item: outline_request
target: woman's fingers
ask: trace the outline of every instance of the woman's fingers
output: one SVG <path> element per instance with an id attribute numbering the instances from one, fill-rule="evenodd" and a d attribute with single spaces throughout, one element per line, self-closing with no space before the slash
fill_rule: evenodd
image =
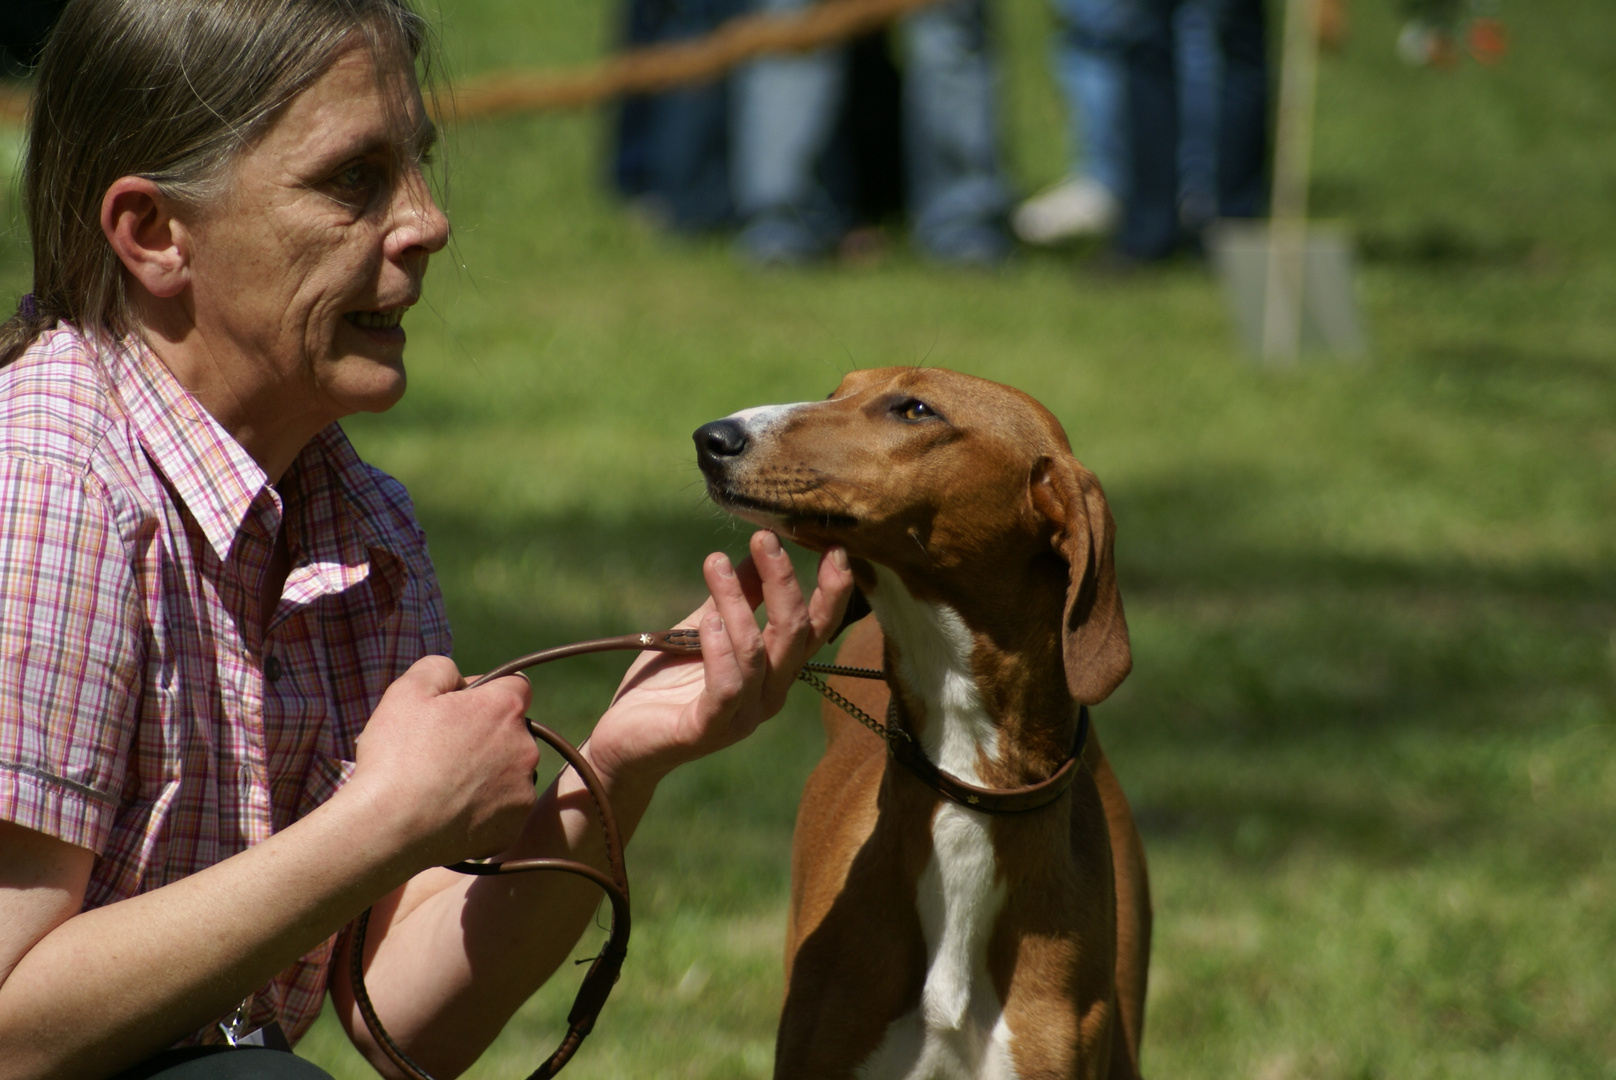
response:
<path id="1" fill-rule="evenodd" d="M 358 739 L 355 785 L 382 784 L 390 792 L 385 804 L 399 814 L 398 834 L 412 839 L 413 850 L 443 862 L 496 851 L 514 839 L 534 801 L 532 774 L 540 756 L 523 719 L 532 698 L 526 678 L 508 677 L 468 690 L 454 664 L 444 657 L 424 657 L 389 686 Z"/>
<path id="2" fill-rule="evenodd" d="M 840 625 L 851 597 L 854 583 L 846 550 L 836 546 L 822 554 L 818 565 L 817 584 L 808 602 L 808 614 L 812 637 L 806 655 L 810 656 L 826 643 Z"/>
<path id="3" fill-rule="evenodd" d="M 725 621 L 715 613 L 703 620 L 699 628 L 702 645 L 703 679 L 702 697 L 709 718 L 731 710 L 744 691 L 745 678 Z M 750 611 L 746 617 L 750 622 Z"/>
<path id="4" fill-rule="evenodd" d="M 734 567 L 723 555 L 710 556 L 705 568 L 716 611 L 724 618 L 742 683 L 734 696 L 710 691 L 708 699 L 716 709 L 754 709 L 759 713 L 752 724 L 779 710 L 803 662 L 828 639 L 843 611 L 853 584 L 845 553 L 837 548 L 820 559 L 817 585 L 811 597 L 805 599 L 791 560 L 775 533 L 759 530 L 750 540 L 751 557 Z M 761 602 L 767 618 L 760 632 L 751 610 Z"/>
<path id="5" fill-rule="evenodd" d="M 612 774 L 660 777 L 677 764 L 711 753 L 744 737 L 780 708 L 802 664 L 837 628 L 853 585 L 845 554 L 836 549 L 821 558 L 816 589 L 805 599 L 789 560 L 774 537 L 764 533 L 752 539 L 752 556 L 735 564 L 721 552 L 710 555 L 702 566 L 710 597 L 682 626 L 696 628 L 703 644 L 700 667 L 691 658 L 645 653 L 634 663 L 589 744 L 597 766 Z M 753 609 L 764 604 L 770 626 L 760 631 Z"/>
<path id="6" fill-rule="evenodd" d="M 809 627 L 808 609 L 791 560 L 777 536 L 770 531 L 760 531 L 751 538 L 751 549 L 762 583 L 763 600 L 767 617 L 763 638 L 771 668 L 792 665 L 806 642 L 806 633 Z"/>
<path id="7" fill-rule="evenodd" d="M 755 603 L 747 597 L 746 578 L 757 572 L 745 562 L 738 569 L 724 553 L 713 553 L 704 563 L 704 577 L 712 599 L 715 613 L 724 621 L 738 664 L 748 669 L 758 662 L 762 641 L 753 614 Z"/>

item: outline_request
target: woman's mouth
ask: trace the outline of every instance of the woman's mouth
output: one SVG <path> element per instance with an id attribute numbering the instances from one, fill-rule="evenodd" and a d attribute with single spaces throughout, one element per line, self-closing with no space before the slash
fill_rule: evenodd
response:
<path id="1" fill-rule="evenodd" d="M 346 312 L 343 316 L 344 321 L 359 331 L 373 343 L 391 348 L 400 348 L 407 338 L 405 332 L 400 324 L 408 304 L 384 309 Z"/>
<path id="2" fill-rule="evenodd" d="M 399 328 L 402 318 L 407 308 L 402 306 L 392 308 L 370 311 L 353 311 L 345 313 L 343 317 L 351 325 L 361 329 L 385 331 L 395 330 Z"/>

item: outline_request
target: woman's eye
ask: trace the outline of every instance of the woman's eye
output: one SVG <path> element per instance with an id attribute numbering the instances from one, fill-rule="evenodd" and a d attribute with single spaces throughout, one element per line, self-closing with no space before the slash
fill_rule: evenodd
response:
<path id="1" fill-rule="evenodd" d="M 377 183 L 376 169 L 371 165 L 361 161 L 344 167 L 331 176 L 328 186 L 338 197 L 347 202 L 363 202 L 368 200 Z"/>
<path id="2" fill-rule="evenodd" d="M 937 415 L 933 409 L 922 401 L 911 399 L 899 404 L 897 410 L 904 419 L 914 421 L 933 417 Z"/>

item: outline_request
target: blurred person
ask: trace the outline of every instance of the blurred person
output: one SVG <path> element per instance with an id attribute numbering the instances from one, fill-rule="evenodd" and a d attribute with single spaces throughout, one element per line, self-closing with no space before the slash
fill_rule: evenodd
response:
<path id="1" fill-rule="evenodd" d="M 727 76 L 711 82 L 625 98 L 618 112 L 611 180 L 619 193 L 650 223 L 683 232 L 701 232 L 730 226 L 735 219 L 729 181 L 731 79 Z M 745 9 L 747 0 L 628 0 L 623 12 L 623 42 L 627 49 L 703 37 Z"/>
<path id="2" fill-rule="evenodd" d="M 639 217 L 651 225 L 684 233 L 701 233 L 736 225 L 730 181 L 733 79 L 728 75 L 710 83 L 627 97 L 619 108 L 612 165 L 612 184 Z M 839 219 L 848 222 L 868 245 L 876 235 L 860 226 L 876 225 L 903 211 L 899 76 L 891 61 L 884 31 L 858 36 L 842 47 L 847 54 L 845 93 L 816 173 Z M 696 38 L 712 33 L 747 8 L 746 0 L 628 0 L 624 12 L 624 45 L 629 49 Z M 850 236 L 841 246 L 845 255 L 853 248 L 859 236 Z"/>
<path id="3" fill-rule="evenodd" d="M 1009 242 L 1002 223 L 1009 202 L 999 167 L 992 64 L 988 53 L 982 0 L 946 0 L 903 18 L 896 28 L 902 51 L 903 151 L 907 205 L 913 240 L 924 254 L 940 261 L 965 265 L 992 265 L 1009 253 Z M 737 74 L 732 184 L 742 228 L 736 243 L 742 256 L 759 263 L 796 263 L 818 258 L 834 250 L 851 225 L 846 209 L 826 187 L 821 171 L 849 85 L 847 49 L 829 48 L 801 55 L 763 57 Z M 758 0 L 758 8 L 772 12 L 799 10 L 811 0 Z"/>
<path id="4" fill-rule="evenodd" d="M 34 287 L 0 328 L 0 1075 L 11 1077 L 325 1077 L 288 1051 L 331 995 L 340 1023 L 375 1066 L 389 1069 L 354 1008 L 345 926 L 374 905 L 368 964 L 376 1007 L 407 1052 L 440 1076 L 462 1072 L 566 956 L 600 902 L 594 887 L 563 874 L 464 878 L 441 865 L 478 856 L 605 858 L 580 782 L 569 770 L 538 795 L 526 680 L 508 677 L 472 691 L 452 661 L 446 616 L 422 532 L 403 486 L 359 460 L 339 425 L 347 414 L 386 411 L 405 391 L 403 316 L 450 231 L 423 172 L 435 137 L 417 82 L 425 25 L 399 0 L 71 0 L 40 61 L 24 173 Z M 806 599 L 777 537 L 756 533 L 746 562 L 710 555 L 702 568 L 711 596 L 687 623 L 700 629 L 701 659 L 639 656 L 584 749 L 609 792 L 626 839 L 669 770 L 742 739 L 782 704 L 798 666 L 834 628 L 852 583 L 844 552 L 828 552 Z"/>
<path id="5" fill-rule="evenodd" d="M 1114 238 L 1115 267 L 1165 259 L 1181 251 L 1200 252 L 1205 231 L 1218 217 L 1249 218 L 1264 212 L 1266 191 L 1268 72 L 1263 0 L 1140 0 L 1139 34 L 1126 55 L 1130 172 L 1121 220 Z"/>
<path id="6" fill-rule="evenodd" d="M 1242 0 L 1056 0 L 1060 23 L 1053 52 L 1056 76 L 1067 101 L 1074 162 L 1067 178 L 1022 204 L 1011 219 L 1017 236 L 1029 244 L 1049 244 L 1112 233 L 1124 224 L 1127 205 L 1152 219 L 1145 228 L 1159 231 L 1161 184 L 1171 176 L 1175 209 L 1186 233 L 1197 234 L 1219 215 L 1250 216 L 1246 193 L 1223 199 L 1220 185 L 1245 185 L 1247 180 L 1219 179 L 1220 154 L 1242 163 L 1250 158 L 1239 124 L 1248 124 L 1265 99 L 1247 100 L 1249 72 L 1239 67 L 1253 46 L 1240 38 L 1251 12 L 1237 9 Z M 1161 240 L 1137 241 L 1130 236 L 1123 246 L 1139 258 L 1160 258 Z M 1141 160 L 1143 188 L 1134 188 L 1134 158 Z M 1143 127 L 1135 124 L 1132 103 L 1139 96 Z M 1228 93 L 1234 94 L 1235 113 L 1225 114 Z"/>
<path id="7" fill-rule="evenodd" d="M 1118 222 L 1128 184 L 1129 154 L 1126 100 L 1128 50 L 1139 33 L 1141 0 L 1054 0 L 1058 22 L 1051 52 L 1053 71 L 1066 102 L 1072 165 L 1067 175 L 1054 186 L 1019 205 L 1011 219 L 1017 237 L 1028 244 L 1043 245 L 1111 233 Z"/>

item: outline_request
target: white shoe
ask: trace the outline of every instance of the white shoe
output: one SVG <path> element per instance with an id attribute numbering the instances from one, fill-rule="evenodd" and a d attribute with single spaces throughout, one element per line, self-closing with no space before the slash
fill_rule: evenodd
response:
<path id="1" fill-rule="evenodd" d="M 1012 216 L 1012 229 L 1023 242 L 1035 245 L 1048 245 L 1082 237 L 1105 235 L 1114 229 L 1120 216 L 1121 205 L 1116 196 L 1103 185 L 1089 178 L 1070 177 L 1057 185 L 1029 199 L 1018 207 Z"/>

